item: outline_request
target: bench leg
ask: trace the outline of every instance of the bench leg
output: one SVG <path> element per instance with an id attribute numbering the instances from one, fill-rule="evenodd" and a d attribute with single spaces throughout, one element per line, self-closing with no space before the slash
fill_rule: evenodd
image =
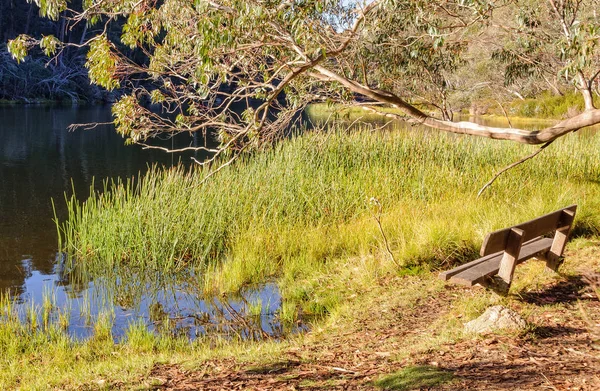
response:
<path id="1" fill-rule="evenodd" d="M 571 210 L 563 210 L 560 219 L 559 227 L 556 231 L 551 248 L 546 255 L 546 267 L 554 271 L 557 271 L 563 260 L 562 255 L 567 242 L 574 218 L 575 212 Z"/>
<path id="2" fill-rule="evenodd" d="M 518 228 L 511 228 L 504 253 L 500 263 L 500 268 L 498 274 L 499 279 L 506 285 L 505 289 L 508 291 L 510 287 L 517 261 L 524 238 L 524 231 Z"/>

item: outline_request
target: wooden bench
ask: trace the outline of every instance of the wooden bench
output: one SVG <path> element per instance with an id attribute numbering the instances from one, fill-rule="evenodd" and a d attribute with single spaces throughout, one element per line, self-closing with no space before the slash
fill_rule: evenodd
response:
<path id="1" fill-rule="evenodd" d="M 481 258 L 447 271 L 440 273 L 440 278 L 463 285 L 470 286 L 478 284 L 491 288 L 501 293 L 507 293 L 513 278 L 514 268 L 519 264 L 533 257 L 545 260 L 548 268 L 556 272 L 562 261 L 562 256 L 572 225 L 576 211 L 576 205 L 572 205 L 565 208 L 515 226 L 499 230 L 488 234 L 484 241 L 480 252 Z M 546 236 L 553 233 L 553 237 Z"/>

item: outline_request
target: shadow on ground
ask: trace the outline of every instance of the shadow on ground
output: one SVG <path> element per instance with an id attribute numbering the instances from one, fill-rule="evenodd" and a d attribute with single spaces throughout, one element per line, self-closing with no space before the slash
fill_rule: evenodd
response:
<path id="1" fill-rule="evenodd" d="M 522 291 L 515 294 L 522 301 L 531 304 L 542 305 L 566 303 L 571 303 L 583 300 L 597 300 L 592 286 L 590 278 L 596 278 L 593 276 L 587 276 L 578 275 L 574 276 L 568 276 L 563 280 L 538 291 Z"/>

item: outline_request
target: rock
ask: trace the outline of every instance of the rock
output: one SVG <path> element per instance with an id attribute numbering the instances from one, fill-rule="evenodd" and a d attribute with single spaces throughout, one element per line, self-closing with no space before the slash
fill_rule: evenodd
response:
<path id="1" fill-rule="evenodd" d="M 465 333 L 477 333 L 481 334 L 499 330 L 510 329 L 520 330 L 526 327 L 527 323 L 519 314 L 514 311 L 499 305 L 488 308 L 480 317 L 465 324 L 464 329 Z"/>

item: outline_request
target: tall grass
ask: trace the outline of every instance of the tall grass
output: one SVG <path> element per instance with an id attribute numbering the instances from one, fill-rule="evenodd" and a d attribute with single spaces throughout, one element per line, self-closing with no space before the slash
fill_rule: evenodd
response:
<path id="1" fill-rule="evenodd" d="M 416 128 L 380 132 L 331 130 L 302 135 L 281 143 L 268 152 L 249 155 L 201 184 L 206 172 L 200 169 L 151 169 L 141 180 L 111 183 L 100 193 L 95 193 L 82 204 L 74 199 L 68 200 L 69 217 L 60 224 L 62 243 L 77 267 L 94 276 L 116 272 L 120 275 L 193 273 L 207 293 L 236 291 L 271 278 L 278 278 L 284 299 L 304 303 L 307 312 L 326 312 L 339 305 L 341 290 L 368 283 L 382 271 L 404 273 L 421 268 L 436 268 L 472 257 L 486 232 L 514 224 L 572 203 L 579 203 L 576 230 L 577 234 L 599 234 L 600 227 L 600 134 L 572 134 L 556 142 L 535 159 L 505 174 L 479 199 L 476 191 L 500 168 L 531 152 L 534 147 L 483 139 L 442 134 Z M 376 197 L 383 207 L 381 223 L 397 263 L 390 260 L 373 210 L 369 203 L 370 197 Z"/>

